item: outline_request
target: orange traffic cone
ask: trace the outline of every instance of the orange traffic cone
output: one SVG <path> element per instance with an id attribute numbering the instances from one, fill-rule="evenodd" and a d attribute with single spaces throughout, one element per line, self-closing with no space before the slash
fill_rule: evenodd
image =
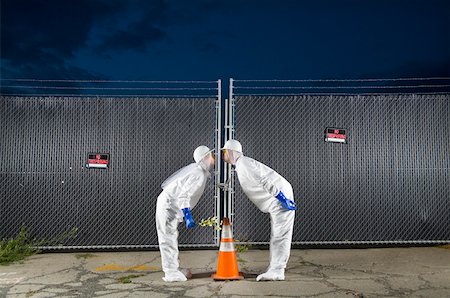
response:
<path id="1" fill-rule="evenodd" d="M 223 221 L 222 235 L 220 244 L 219 255 L 216 274 L 213 274 L 212 277 L 215 280 L 239 280 L 244 279 L 243 274 L 238 271 L 238 267 L 235 248 L 234 247 L 234 241 L 231 226 L 228 218 L 224 218 Z"/>

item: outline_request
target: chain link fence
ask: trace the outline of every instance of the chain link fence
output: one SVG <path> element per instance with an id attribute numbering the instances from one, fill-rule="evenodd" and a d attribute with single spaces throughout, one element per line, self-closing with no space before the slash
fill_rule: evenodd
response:
<path id="1" fill-rule="evenodd" d="M 221 101 L 221 80 L 216 87 L 191 87 L 200 82 L 124 81 L 137 85 L 115 88 L 94 86 L 108 82 L 87 82 L 93 86 L 88 88 L 65 86 L 48 86 L 70 92 L 74 89 L 82 93 L 94 90 L 105 93 L 97 96 L 61 94 L 38 95 L 22 94 L 0 95 L 0 237 L 13 237 L 23 224 L 38 239 L 53 238 L 77 227 L 78 236 L 42 248 L 46 249 L 135 248 L 158 248 L 154 215 L 161 182 L 173 172 L 192 161 L 192 152 L 200 143 L 216 148 L 217 158 L 222 139 L 237 138 L 243 145 L 245 154 L 270 166 L 292 183 L 298 206 L 292 243 L 304 245 L 410 243 L 450 243 L 450 115 L 450 97 L 449 92 L 365 94 L 325 94 L 291 94 L 266 94 L 265 81 L 257 83 L 259 94 L 234 94 L 232 79 L 230 85 L 230 100 Z M 233 169 L 216 158 L 215 173 L 193 214 L 196 219 L 224 215 L 232 218 L 236 240 L 248 243 L 268 244 L 270 234 L 270 217 L 258 211 L 242 192 L 237 179 L 230 179 L 231 190 L 221 193 L 216 185 L 234 176 Z M 219 233 L 209 228 L 182 231 L 179 237 L 181 247 L 217 246 Z M 86 167 L 88 153 L 108 153 L 110 158 L 108 169 L 90 169 Z M 325 128 L 338 128 L 346 131 L 346 143 L 325 142 Z M 285 85 L 274 90 L 296 92 L 297 88 L 323 88 Z M 118 89 L 122 92 L 136 92 L 136 95 L 111 95 L 105 94 Z M 26 82 L 31 89 L 47 82 L 41 80 Z M 192 91 L 189 96 L 180 96 L 173 93 Z M 435 83 L 440 88 L 450 85 Z M 63 81 L 76 84 L 84 81 Z M 211 90 L 216 90 L 218 95 L 211 95 Z M 188 84 L 178 88 L 177 83 Z"/>
<path id="2" fill-rule="evenodd" d="M 296 214 L 293 239 L 294 244 L 320 245 L 337 244 L 428 243 L 450 242 L 450 94 L 425 94 L 311 95 L 236 95 L 232 101 L 234 137 L 242 143 L 245 155 L 256 159 L 275 169 L 292 184 L 299 209 Z M 270 219 L 268 214 L 263 214 L 247 199 L 236 178 L 236 187 L 231 210 L 236 238 L 247 243 L 267 244 L 270 238 Z M 324 132 L 327 127 L 346 129 L 347 143 L 335 143 L 325 142 Z"/>
<path id="3" fill-rule="evenodd" d="M 218 145 L 218 115 L 220 111 L 220 100 L 217 96 L 184 98 L 172 97 L 147 97 L 35 96 L 0 96 L 0 236 L 13 237 L 23 224 L 36 239 L 51 239 L 74 228 L 78 229 L 77 237 L 63 241 L 61 248 L 146 248 L 157 247 L 157 236 L 154 218 L 157 197 L 161 191 L 160 183 L 171 174 L 183 166 L 192 162 L 192 153 L 197 146 L 204 144 L 212 148 Z M 180 246 L 215 246 L 218 237 L 212 229 L 197 229 L 180 232 Z M 213 175 L 198 206 L 192 211 L 197 219 L 215 215 L 218 204 L 214 186 L 217 175 Z M 110 157 L 109 169 L 90 169 L 86 167 L 89 152 L 108 153 Z"/>

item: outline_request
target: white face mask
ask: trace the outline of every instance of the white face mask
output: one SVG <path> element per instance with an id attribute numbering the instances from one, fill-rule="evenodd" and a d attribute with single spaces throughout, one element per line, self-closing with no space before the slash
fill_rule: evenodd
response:
<path id="1" fill-rule="evenodd" d="M 242 154 L 243 153 L 239 152 L 233 150 L 227 149 L 223 151 L 223 157 L 224 161 L 233 165 L 235 165 L 237 161 L 242 155 Z"/>
<path id="2" fill-rule="evenodd" d="M 215 161 L 213 154 L 214 153 L 210 153 L 202 159 L 199 163 L 202 168 L 207 171 L 211 171 L 214 167 Z"/>

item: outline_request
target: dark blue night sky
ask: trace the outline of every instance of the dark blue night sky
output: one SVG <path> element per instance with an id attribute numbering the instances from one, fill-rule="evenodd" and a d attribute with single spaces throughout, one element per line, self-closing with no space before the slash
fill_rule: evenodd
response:
<path id="1" fill-rule="evenodd" d="M 428 0 L 394 1 L 377 0 L 369 1 L 354 0 L 332 1 L 321 0 L 309 1 L 160 1 L 138 0 L 132 1 L 86 0 L 69 1 L 53 0 L 1 0 L 1 78 L 167 80 L 211 80 L 232 78 L 245 79 L 330 79 L 450 76 L 450 0 Z"/>

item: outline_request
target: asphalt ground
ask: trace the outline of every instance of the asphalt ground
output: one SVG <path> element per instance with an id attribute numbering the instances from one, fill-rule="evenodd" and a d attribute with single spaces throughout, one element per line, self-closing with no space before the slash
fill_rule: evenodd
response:
<path id="1" fill-rule="evenodd" d="M 417 247 L 411 248 L 335 249 L 293 249 L 286 272 L 286 280 L 275 282 L 256 282 L 256 275 L 262 273 L 268 265 L 269 250 L 249 250 L 238 255 L 239 270 L 245 273 L 245 280 L 215 282 L 209 277 L 216 269 L 218 251 L 214 250 L 180 251 L 181 268 L 190 268 L 193 274 L 192 278 L 185 282 L 167 283 L 162 280 L 163 274 L 161 270 L 160 256 L 159 251 L 128 252 L 56 253 L 47 253 L 35 255 L 22 262 L 0 267 L 0 297 L 204 297 L 261 297 L 265 296 L 278 297 L 450 297 L 450 249 L 443 247 Z"/>

